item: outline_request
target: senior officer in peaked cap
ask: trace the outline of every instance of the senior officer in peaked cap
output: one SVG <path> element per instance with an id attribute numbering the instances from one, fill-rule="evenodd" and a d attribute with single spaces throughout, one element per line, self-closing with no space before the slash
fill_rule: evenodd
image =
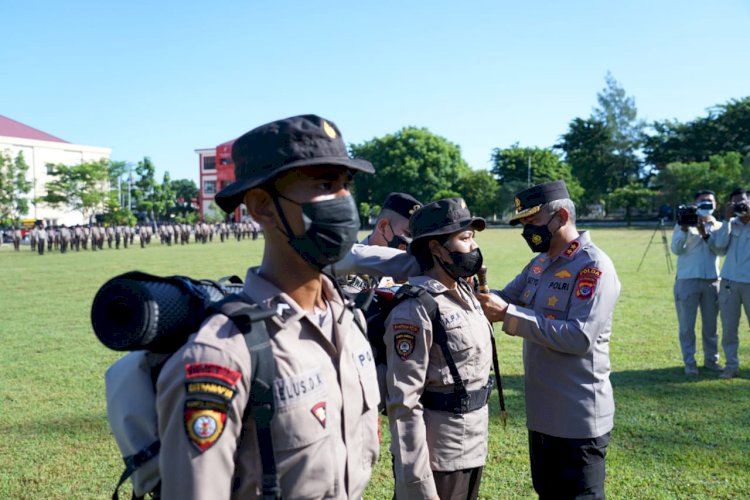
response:
<path id="1" fill-rule="evenodd" d="M 244 336 L 227 316 L 213 315 L 166 363 L 157 381 L 157 410 L 161 443 L 160 464 L 163 498 L 256 498 L 268 495 L 286 498 L 361 498 L 379 453 L 377 408 L 379 397 L 375 366 L 360 311 L 351 307 L 321 270 L 344 257 L 356 240 L 360 217 L 348 188 L 354 172 L 374 173 L 371 163 L 349 158 L 339 130 L 334 123 L 315 115 L 302 115 L 272 122 L 251 130 L 236 141 L 232 151 L 237 180 L 218 193 L 215 201 L 228 213 L 244 202 L 252 218 L 264 227 L 264 255 L 259 266 L 248 269 L 242 298 L 277 313 L 266 321 L 275 364 L 273 388 L 275 410 L 270 425 L 272 447 L 260 446 L 255 419 L 246 413 L 253 369 Z M 278 489 L 261 479 L 261 461 L 268 462 L 269 454 L 277 469 Z"/>
<path id="2" fill-rule="evenodd" d="M 613 311 L 620 292 L 620 283 L 611 259 L 592 242 L 588 232 L 578 232 L 575 222 L 575 207 L 562 180 L 534 186 L 516 194 L 516 213 L 511 220 L 511 225 L 523 224 L 523 237 L 533 252 L 538 253 L 515 279 L 501 290 L 477 295 L 490 321 L 502 321 L 504 333 L 524 339 L 525 394 L 531 470 L 533 485 L 540 498 L 604 498 L 605 458 L 614 416 L 614 401 L 610 379 L 609 347 Z"/>

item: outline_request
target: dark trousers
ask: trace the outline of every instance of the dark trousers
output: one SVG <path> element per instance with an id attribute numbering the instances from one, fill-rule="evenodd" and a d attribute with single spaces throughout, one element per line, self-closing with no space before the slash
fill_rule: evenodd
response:
<path id="1" fill-rule="evenodd" d="M 595 438 L 571 439 L 555 437 L 529 430 L 529 451 L 533 486 L 540 499 L 604 499 L 605 460 L 610 433 Z"/>
<path id="2" fill-rule="evenodd" d="M 441 500 L 476 500 L 478 496 L 483 467 L 477 467 L 475 468 L 445 472 L 437 471 L 433 471 L 433 476 L 435 483 L 438 496 Z"/>
<path id="3" fill-rule="evenodd" d="M 433 478 L 436 486 L 437 496 L 442 500 L 477 500 L 483 471 L 483 467 L 477 467 L 455 471 L 433 471 Z M 397 500 L 395 492 L 392 500 Z M 392 461 L 393 468 L 393 457 L 391 457 Z"/>

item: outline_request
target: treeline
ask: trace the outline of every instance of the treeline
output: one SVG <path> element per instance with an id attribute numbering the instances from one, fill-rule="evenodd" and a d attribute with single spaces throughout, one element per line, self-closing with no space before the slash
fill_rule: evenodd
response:
<path id="1" fill-rule="evenodd" d="M 564 178 L 581 215 L 607 216 L 616 210 L 623 211 L 627 219 L 637 212 L 656 213 L 657 208 L 692 201 L 693 193 L 700 189 L 713 189 L 722 204 L 735 187 L 749 188 L 750 179 L 750 96 L 708 108 L 707 115 L 685 123 L 670 120 L 647 123 L 638 117 L 634 98 L 628 95 L 611 74 L 606 74 L 604 87 L 597 95 L 597 103 L 590 116 L 573 118 L 552 147 L 499 146 L 490 151 L 491 169 L 473 170 L 462 157 L 460 147 L 424 128 L 408 126 L 394 133 L 350 146 L 351 156 L 369 160 L 377 169 L 376 176 L 354 176 L 355 192 L 363 219 L 379 211 L 379 205 L 392 190 L 408 192 L 424 202 L 451 196 L 463 196 L 476 214 L 503 219 L 513 210 L 513 194 L 531 184 Z M 192 222 L 199 218 L 194 201 L 200 195 L 193 180 L 171 180 L 168 172 L 159 183 L 155 178 L 155 168 L 150 159 L 145 157 L 133 170 L 127 163 L 104 160 L 72 166 L 51 165 L 47 167 L 53 180 L 46 185 L 46 195 L 36 200 L 28 200 L 31 184 L 26 179 L 27 167 L 21 153 L 16 159 L 0 152 L 0 221 L 16 220 L 20 214 L 27 213 L 29 201 L 70 207 L 81 212 L 86 220 L 102 212 L 107 222 L 133 223 L 137 214 L 150 220 L 174 220 Z M 216 219 L 222 213 L 215 207 Z"/>
<path id="2" fill-rule="evenodd" d="M 582 215 L 607 215 L 616 210 L 623 211 L 628 219 L 638 211 L 655 214 L 659 207 L 692 201 L 694 192 L 700 189 L 711 189 L 717 192 L 717 199 L 724 201 L 735 187 L 750 188 L 750 96 L 709 108 L 708 115 L 688 122 L 668 121 L 648 123 L 638 118 L 635 101 L 611 75 L 607 73 L 605 88 L 597 94 L 597 104 L 589 117 L 572 119 L 556 144 L 550 147 L 523 147 L 518 144 L 492 149 L 489 170 L 472 170 L 462 157 L 460 147 L 424 128 L 406 127 L 395 133 L 350 146 L 352 156 L 370 160 L 377 169 L 376 177 L 355 176 L 355 187 L 362 215 L 375 211 L 390 191 L 407 191 L 425 202 L 448 196 L 463 196 L 474 212 L 487 217 L 505 218 L 513 209 L 513 194 L 529 185 L 564 178 Z"/>
<path id="3" fill-rule="evenodd" d="M 84 220 L 92 222 L 95 216 L 105 223 L 115 225 L 134 225 L 137 220 L 186 222 L 194 224 L 199 218 L 197 201 L 199 196 L 198 188 L 194 181 L 185 179 L 172 180 L 166 171 L 160 183 L 155 179 L 155 167 L 148 156 L 139 162 L 134 169 L 126 163 L 103 159 L 74 165 L 48 164 L 47 171 L 50 179 L 44 187 L 45 194 L 34 199 L 29 197 L 32 187 L 26 179 L 28 166 L 21 151 L 14 159 L 5 152 L 0 152 L 0 224 L 16 224 L 21 217 L 29 211 L 30 204 L 45 203 L 54 207 L 62 207 L 81 212 Z"/>

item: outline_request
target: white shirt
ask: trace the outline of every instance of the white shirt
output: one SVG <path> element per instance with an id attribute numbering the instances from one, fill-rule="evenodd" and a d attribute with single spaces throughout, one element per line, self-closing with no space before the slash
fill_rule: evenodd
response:
<path id="1" fill-rule="evenodd" d="M 674 254 L 678 256 L 677 261 L 677 279 L 706 279 L 715 280 L 719 275 L 719 254 L 711 247 L 710 240 L 714 238 L 713 234 L 721 228 L 722 224 L 718 222 L 706 224 L 706 231 L 711 235 L 709 240 L 704 240 L 696 227 L 689 227 L 687 232 L 681 230 L 680 226 L 676 225 L 672 236 L 671 249 Z"/>
<path id="2" fill-rule="evenodd" d="M 721 278 L 743 283 L 750 283 L 750 224 L 743 224 L 738 217 L 734 217 L 727 223 L 723 224 L 721 229 L 712 234 L 709 240 L 709 245 L 717 255 L 726 255 L 721 272 Z"/>

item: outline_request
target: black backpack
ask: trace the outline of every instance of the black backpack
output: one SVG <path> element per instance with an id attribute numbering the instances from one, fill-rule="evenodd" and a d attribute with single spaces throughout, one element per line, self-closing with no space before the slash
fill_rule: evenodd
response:
<path id="1" fill-rule="evenodd" d="M 184 330 L 191 328 L 197 331 L 194 322 L 216 314 L 223 314 L 230 318 L 242 333 L 250 354 L 252 368 L 250 398 L 242 420 L 252 417 L 255 421 L 262 466 L 262 497 L 267 500 L 281 498 L 271 436 L 270 423 L 274 413 L 273 385 L 275 366 L 266 320 L 277 313 L 246 302 L 240 295 L 227 293 L 238 290 L 238 278 L 218 281 L 197 280 L 176 276 L 166 278 L 135 272 L 119 276 L 105 284 L 97 294 L 92 307 L 92 322 L 98 338 L 110 348 L 135 351 L 131 355 L 144 355 L 140 363 L 122 357 L 111 366 L 107 373 L 108 420 L 122 453 L 126 467 L 111 498 L 117 500 L 120 486 L 133 475 L 133 498 L 143 498 L 147 493 L 159 498 L 160 476 L 157 462 L 160 446 L 155 415 L 155 385 L 160 371 L 166 361 L 187 339 Z M 183 328 L 177 323 L 180 317 L 193 326 Z M 154 345 L 156 350 L 142 350 Z"/>

